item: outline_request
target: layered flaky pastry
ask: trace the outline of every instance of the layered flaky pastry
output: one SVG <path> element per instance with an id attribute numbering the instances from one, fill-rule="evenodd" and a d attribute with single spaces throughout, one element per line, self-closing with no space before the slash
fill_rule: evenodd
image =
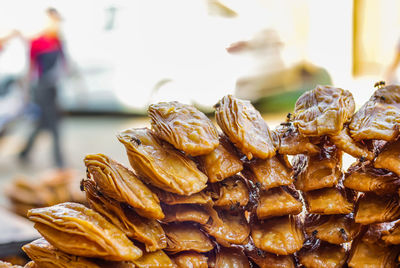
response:
<path id="1" fill-rule="evenodd" d="M 249 201 L 249 191 L 247 186 L 245 182 L 241 176 L 235 176 L 218 183 L 212 184 L 210 188 L 214 191 L 212 193 L 214 200 L 214 206 L 219 207 L 224 209 L 228 209 L 232 210 L 238 207 L 246 206 Z"/>
<path id="2" fill-rule="evenodd" d="M 391 85 L 377 89 L 371 97 L 353 116 L 349 125 L 350 133 L 353 139 L 357 141 L 366 140 L 373 140 L 371 139 L 391 141 L 394 140 L 397 135 L 398 137 L 399 131 L 398 125 L 400 122 L 400 86 L 394 85 Z"/>
<path id="3" fill-rule="evenodd" d="M 55 268 L 53 267 L 62 268 L 102 268 L 99 264 L 90 259 L 83 257 L 76 256 L 65 253 L 51 245 L 44 238 L 40 238 L 22 247 L 23 251 L 33 260 L 38 267 L 49 268 Z"/>
<path id="4" fill-rule="evenodd" d="M 155 194 L 130 170 L 106 156 L 102 154 L 95 154 L 93 155 L 87 155 L 84 161 L 89 174 L 94 180 L 101 191 L 108 196 L 120 202 L 124 202 L 135 208 L 138 214 L 145 217 L 156 219 L 162 219 L 164 216 L 160 206 L 159 200 Z"/>
<path id="5" fill-rule="evenodd" d="M 302 210 L 303 205 L 299 198 L 298 193 L 294 190 L 290 189 L 286 187 L 277 187 L 265 191 L 261 191 L 257 208 L 256 213 L 258 219 L 265 219 L 278 216 L 291 215 L 295 215 L 299 214 Z"/>
<path id="6" fill-rule="evenodd" d="M 109 221 L 119 228 L 129 237 L 144 243 L 147 251 L 155 251 L 167 247 L 165 234 L 159 222 L 153 219 L 146 218 L 139 215 L 128 205 L 124 203 L 121 203 L 108 197 L 100 192 L 97 188 L 94 181 L 88 180 L 82 181 L 82 185 L 86 193 L 87 200 L 91 208 L 99 213 Z"/>
<path id="7" fill-rule="evenodd" d="M 243 168 L 242 162 L 239 158 L 234 147 L 225 135 L 220 135 L 218 147 L 214 150 L 208 154 L 198 157 L 200 164 L 201 168 L 208 177 L 210 182 L 212 183 L 224 180 L 224 179 L 234 175 L 241 171 Z"/>
<path id="8" fill-rule="evenodd" d="M 345 187 L 358 191 L 367 192 L 373 192 L 380 195 L 390 194 L 394 194 L 400 186 L 400 177 L 394 173 L 384 169 L 378 169 L 373 167 L 372 164 L 356 163 L 350 167 L 347 172 L 343 183 Z"/>
<path id="9" fill-rule="evenodd" d="M 172 253 L 176 253 L 184 251 L 207 252 L 213 249 L 214 245 L 208 236 L 204 233 L 196 226 L 191 224 L 185 223 L 171 223 L 163 226 L 167 237 L 167 242 L 168 246 L 165 250 Z"/>
<path id="10" fill-rule="evenodd" d="M 28 218 L 35 223 L 35 227 L 44 238 L 51 244 L 62 251 L 74 255 L 88 257 L 96 257 L 115 261 L 134 260 L 142 256 L 142 251 L 131 242 L 123 232 L 104 218 L 98 213 L 79 204 L 75 203 L 63 203 L 54 206 L 43 208 L 33 209 L 28 212 Z"/>
<path id="11" fill-rule="evenodd" d="M 301 190 L 306 192 L 323 188 L 334 187 L 338 182 L 342 176 L 341 167 L 342 152 L 334 145 L 329 141 L 324 141 L 320 146 L 320 153 L 311 155 L 303 155 L 301 154 L 294 157 L 293 166 L 295 173 L 295 177 L 294 184 L 298 190 Z"/>
<path id="12" fill-rule="evenodd" d="M 216 120 L 222 130 L 240 151 L 246 155 L 249 160 L 255 157 L 264 159 L 272 157 L 275 153 L 276 149 L 273 143 L 270 129 L 257 110 L 252 105 L 249 101 L 240 100 L 235 98 L 231 95 L 227 95 L 220 100 L 215 106 L 216 110 L 215 112 Z"/>
<path id="13" fill-rule="evenodd" d="M 156 250 L 158 251 L 150 252 L 145 252 L 142 257 L 136 260 L 132 261 L 133 262 L 135 266 L 133 267 L 138 268 L 143 268 L 160 267 L 167 268 L 171 267 L 172 268 L 176 268 L 175 264 L 167 254 L 162 250 Z"/>
<path id="14" fill-rule="evenodd" d="M 152 128 L 157 136 L 173 145 L 176 148 L 192 156 L 204 155 L 209 153 L 217 147 L 219 143 L 217 130 L 209 118 L 193 106 L 174 101 L 172 102 L 161 102 L 157 104 L 151 104 L 148 109 L 148 114 L 151 120 Z"/>
<path id="15" fill-rule="evenodd" d="M 146 128 L 140 129 L 132 129 L 124 131 L 118 135 L 118 139 L 125 145 L 130 163 L 135 170 L 146 182 L 151 184 L 164 190 L 182 195 L 190 195 L 199 192 L 206 187 L 206 183 L 208 179 L 206 175 L 199 170 L 193 161 L 171 146 L 157 138 L 152 131 Z"/>
<path id="16" fill-rule="evenodd" d="M 343 125 L 350 120 L 354 112 L 355 106 L 354 100 L 352 95 L 349 91 L 338 88 L 327 86 L 318 86 L 314 89 L 306 92 L 296 101 L 293 117 L 293 123 L 295 127 L 297 127 L 300 133 L 307 136 L 338 135 L 343 128 Z"/>
<path id="17" fill-rule="evenodd" d="M 205 224 L 209 221 L 210 216 L 205 208 L 199 205 L 183 204 L 177 205 L 164 205 L 163 210 L 165 214 L 165 219 L 164 217 L 163 222 L 169 223 L 174 222 L 183 222 L 187 221 L 196 222 L 200 224 Z"/>
<path id="18" fill-rule="evenodd" d="M 331 268 L 341 268 L 345 264 L 347 257 L 347 253 L 345 249 L 341 246 L 337 245 L 333 245 L 326 243 L 318 243 L 320 244 L 313 248 L 304 248 L 299 251 L 298 255 L 299 261 L 304 267 L 311 268 L 318 268 L 322 267 Z"/>
<path id="19" fill-rule="evenodd" d="M 344 215 L 324 215 L 310 214 L 305 217 L 304 227 L 305 231 L 308 235 L 327 242 L 331 244 L 340 244 L 352 241 L 357 235 L 361 229 L 361 225 L 356 223 L 352 214 Z"/>
<path id="20" fill-rule="evenodd" d="M 265 160 L 261 159 L 256 159 L 252 161 L 246 166 L 246 169 L 243 173 L 247 179 L 252 180 L 255 184 L 259 185 L 261 189 L 266 190 L 279 186 L 290 185 L 293 181 L 291 168 L 288 165 L 287 161 L 285 161 L 284 156 L 279 155 Z"/>
<path id="21" fill-rule="evenodd" d="M 278 217 L 266 220 L 262 222 L 257 222 L 252 225 L 252 229 L 251 234 L 253 240 L 256 247 L 262 250 L 272 253 L 280 255 L 287 255 L 292 254 L 301 249 L 303 245 L 304 239 L 304 235 L 299 223 L 298 218 L 291 216 L 285 216 L 281 217 Z"/>
<path id="22" fill-rule="evenodd" d="M 208 208 L 210 215 L 210 219 L 208 223 L 202 227 L 207 233 L 215 238 L 218 243 L 224 246 L 228 247 L 232 244 L 242 245 L 246 244 L 250 233 L 250 227 L 244 215 L 244 211 L 236 211 L 216 210 L 212 208 Z"/>
<path id="23" fill-rule="evenodd" d="M 389 170 L 400 176 L 400 140 L 398 140 L 394 142 L 386 145 L 383 149 L 381 153 L 379 154 L 375 160 L 374 165 L 375 168 L 381 168 Z"/>
<path id="24" fill-rule="evenodd" d="M 363 144 L 355 142 L 351 137 L 349 133 L 348 127 L 344 127 L 341 132 L 337 135 L 334 135 L 330 136 L 330 140 L 341 150 L 351 155 L 356 158 L 364 158 L 368 160 L 372 160 L 374 157 L 374 153 L 368 150 L 367 146 Z"/>
<path id="25" fill-rule="evenodd" d="M 392 221 L 400 218 L 400 207 L 399 198 L 396 194 L 396 196 L 380 196 L 371 192 L 363 194 L 358 200 L 355 212 L 355 221 L 364 225 L 375 223 L 379 223 L 383 222 Z"/>
<path id="26" fill-rule="evenodd" d="M 304 193 L 304 198 L 306 202 L 308 213 L 328 215 L 335 214 L 348 214 L 353 211 L 354 203 L 354 193 L 339 187 L 332 188 L 326 188 L 312 191 Z"/>
<path id="27" fill-rule="evenodd" d="M 287 122 L 280 125 L 272 132 L 274 140 L 275 145 L 278 149 L 279 154 L 285 155 L 310 154 L 310 155 L 319 153 L 320 151 L 319 147 L 311 142 L 309 138 L 300 134 L 297 128 L 290 122 Z"/>
<path id="28" fill-rule="evenodd" d="M 221 247 L 219 251 L 216 253 L 215 260 L 215 267 L 236 267 L 249 268 L 251 267 L 248 259 L 244 253 L 243 252 L 243 251 L 237 248 L 227 248 Z"/>
<path id="29" fill-rule="evenodd" d="M 179 253 L 173 256 L 173 259 L 178 268 L 185 268 L 189 267 L 198 268 L 208 268 L 208 259 L 205 255 L 195 252 L 187 251 L 189 252 L 185 252 Z"/>

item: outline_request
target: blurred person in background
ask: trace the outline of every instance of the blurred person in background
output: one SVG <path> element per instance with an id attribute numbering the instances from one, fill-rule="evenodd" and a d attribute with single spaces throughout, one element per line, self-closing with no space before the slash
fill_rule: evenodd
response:
<path id="1" fill-rule="evenodd" d="M 64 162 L 61 150 L 59 125 L 60 123 L 60 113 L 57 101 L 57 86 L 65 60 L 61 35 L 61 17 L 58 11 L 53 8 L 47 8 L 46 13 L 48 21 L 46 27 L 36 36 L 29 40 L 30 54 L 29 82 L 30 82 L 32 102 L 39 108 L 39 115 L 37 119 L 36 125 L 25 146 L 19 155 L 20 160 L 26 161 L 37 137 L 42 131 L 47 130 L 51 132 L 53 139 L 53 152 L 56 165 L 60 168 L 64 168 Z"/>

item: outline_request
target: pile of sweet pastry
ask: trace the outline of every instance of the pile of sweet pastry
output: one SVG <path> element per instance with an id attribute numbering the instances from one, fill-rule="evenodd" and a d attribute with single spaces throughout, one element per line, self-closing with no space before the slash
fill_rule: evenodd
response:
<path id="1" fill-rule="evenodd" d="M 378 83 L 375 93 L 355 114 L 354 98 L 349 91 L 329 86 L 319 86 L 299 97 L 292 115 L 288 113 L 287 120 L 271 131 L 259 113 L 249 102 L 226 96 L 215 105 L 216 122 L 222 131 L 218 130 L 208 118 L 194 107 L 176 102 L 160 103 L 149 106 L 151 128 L 131 129 L 119 133 L 118 139 L 125 146 L 132 170 L 101 154 L 86 155 L 87 178 L 82 181 L 81 189 L 85 191 L 90 208 L 74 203 L 64 203 L 49 207 L 29 210 L 28 216 L 43 237 L 22 247 L 33 261 L 29 267 L 137 267 L 341 267 L 347 265 L 351 267 L 397 267 L 397 259 L 400 252 L 400 224 L 395 221 L 400 218 L 399 192 L 400 180 L 400 139 L 398 142 L 400 117 L 400 87 Z M 357 160 L 345 173 L 342 169 L 342 156 L 345 152 Z"/>
<path id="2" fill-rule="evenodd" d="M 74 170 L 50 170 L 34 178 L 28 178 L 24 176 L 19 176 L 13 179 L 10 184 L 5 186 L 4 192 L 8 199 L 10 204 L 10 209 L 17 214 L 26 217 L 27 213 L 30 209 L 49 206 L 68 201 L 80 203 L 86 203 L 85 195 L 79 190 L 79 183 L 81 179 L 80 173 Z"/>

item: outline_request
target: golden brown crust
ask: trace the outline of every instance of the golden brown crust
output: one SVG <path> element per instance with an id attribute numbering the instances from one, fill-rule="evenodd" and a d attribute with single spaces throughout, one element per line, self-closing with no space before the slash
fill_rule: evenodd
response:
<path id="1" fill-rule="evenodd" d="M 206 224 L 210 217 L 205 208 L 199 205 L 183 204 L 178 205 L 171 205 L 173 206 L 165 205 L 163 206 L 163 210 L 165 214 L 165 219 L 164 217 L 163 222 L 169 223 L 176 222 L 183 222 L 187 221 L 196 222 L 200 224 Z"/>
<path id="2" fill-rule="evenodd" d="M 162 250 L 156 250 L 158 251 L 144 253 L 143 256 L 136 260 L 132 261 L 133 262 L 135 266 L 133 267 L 138 268 L 161 267 L 170 268 L 168 267 L 175 268 L 177 267 L 174 263 L 166 253 Z"/>
<path id="3" fill-rule="evenodd" d="M 23 251 L 35 262 L 38 267 L 49 268 L 53 267 L 66 268 L 100 268 L 101 266 L 89 259 L 82 257 L 71 255 L 63 252 L 59 250 L 50 244 L 44 238 L 40 238 L 22 247 Z"/>
<path id="4" fill-rule="evenodd" d="M 215 267 L 233 267 L 250 268 L 250 264 L 248 259 L 244 253 L 239 249 L 235 248 L 226 248 L 222 247 L 216 254 Z"/>
<path id="5" fill-rule="evenodd" d="M 240 100 L 235 98 L 231 95 L 227 95 L 220 100 L 215 107 L 216 107 L 216 121 L 222 130 L 241 152 L 245 154 L 249 160 L 255 157 L 263 159 L 269 158 L 275 155 L 276 150 L 273 144 L 271 133 L 268 126 L 259 113 L 252 105 L 249 101 Z"/>
<path id="6" fill-rule="evenodd" d="M 138 258 L 142 255 L 142 251 L 131 242 L 122 231 L 110 223 L 99 214 L 93 210 L 87 208 L 82 205 L 74 203 L 64 203 L 53 206 L 44 208 L 33 209 L 28 212 L 28 218 L 35 223 L 35 227 L 43 237 L 53 245 L 64 252 L 74 255 L 89 257 L 97 257 L 109 260 L 119 261 L 128 260 L 134 260 Z"/>
<path id="7" fill-rule="evenodd" d="M 301 249 L 303 245 L 304 239 L 304 235 L 302 230 L 299 225 L 298 219 L 292 216 L 284 216 L 275 218 L 274 218 L 253 224 L 252 227 L 252 231 L 251 235 L 254 242 L 255 246 L 265 251 L 276 254 L 281 255 L 287 255 L 292 254 Z"/>
<path id="8" fill-rule="evenodd" d="M 168 246 L 165 250 L 171 253 L 175 253 L 184 251 L 207 252 L 213 249 L 214 245 L 207 235 L 202 232 L 198 227 L 192 224 L 188 223 L 171 223 L 163 226 L 167 237 L 167 242 Z"/>
<path id="9" fill-rule="evenodd" d="M 367 192 L 373 192 L 380 195 L 391 194 L 395 194 L 400 186 L 400 177 L 393 173 L 387 170 L 374 168 L 371 163 L 355 163 L 348 169 L 343 183 L 345 187 L 358 191 Z"/>
<path id="10" fill-rule="evenodd" d="M 354 203 L 354 194 L 350 191 L 345 190 L 337 187 L 333 188 L 327 188 L 311 191 L 303 194 L 306 202 L 308 213 L 328 215 L 335 214 L 348 214 L 353 211 Z"/>
<path id="11" fill-rule="evenodd" d="M 389 170 L 400 176 L 400 140 L 388 144 L 384 147 L 382 151 L 377 157 L 375 160 L 374 165 L 375 168 L 381 168 Z"/>
<path id="12" fill-rule="evenodd" d="M 278 216 L 291 215 L 297 215 L 302 211 L 303 203 L 299 200 L 283 187 L 277 187 L 267 190 L 269 191 L 261 191 L 259 201 L 256 211 L 257 217 L 259 219 L 265 219 Z"/>
<path id="13" fill-rule="evenodd" d="M 242 245 L 246 244 L 250 233 L 250 227 L 242 211 L 233 211 L 233 212 L 222 210 L 216 210 L 212 208 L 208 208 L 210 219 L 208 223 L 202 227 L 207 233 L 215 238 L 218 243 L 224 246 L 228 247 L 232 244 Z"/>
<path id="14" fill-rule="evenodd" d="M 235 176 L 222 181 L 223 182 L 213 184 L 209 187 L 213 189 L 214 206 L 224 209 L 232 210 L 236 208 L 246 206 L 249 201 L 249 190 L 246 184 L 241 176 Z"/>
<path id="15" fill-rule="evenodd" d="M 355 106 L 354 100 L 352 95 L 349 91 L 338 88 L 327 86 L 318 86 L 314 89 L 306 92 L 297 100 L 293 116 L 293 123 L 295 127 L 297 127 L 300 133 L 307 136 L 338 135 L 343 128 L 344 124 L 349 121 L 354 112 Z"/>
<path id="16" fill-rule="evenodd" d="M 198 158 L 202 169 L 209 179 L 209 182 L 213 183 L 224 180 L 224 179 L 234 175 L 241 171 L 243 169 L 243 165 L 241 161 L 236 153 L 235 149 L 225 135 L 221 135 L 219 140 L 220 142 L 217 148 L 210 153 L 206 155 L 201 156 Z"/>
<path id="17" fill-rule="evenodd" d="M 91 208 L 99 213 L 109 221 L 119 228 L 129 237 L 137 240 L 145 244 L 146 251 L 155 251 L 166 247 L 166 239 L 164 231 L 158 221 L 140 216 L 128 205 L 124 203 L 120 203 L 110 198 L 98 191 L 95 182 L 91 180 L 82 180 L 82 185 L 85 190 L 88 202 Z"/>
<path id="18" fill-rule="evenodd" d="M 399 132 L 398 124 L 400 123 L 400 111 L 399 107 L 400 99 L 400 86 L 394 85 L 391 85 L 377 89 L 371 97 L 354 115 L 349 126 L 351 136 L 355 141 L 368 140 L 373 139 L 390 141 L 395 139 L 398 136 Z"/>
<path id="19" fill-rule="evenodd" d="M 161 209 L 158 197 L 130 170 L 106 156 L 102 154 L 95 154 L 91 155 L 87 155 L 84 161 L 89 174 L 95 181 L 101 192 L 114 199 L 120 202 L 124 202 L 135 208 L 138 214 L 145 217 L 156 219 L 162 219 L 164 215 Z"/>
<path id="20" fill-rule="evenodd" d="M 347 253 L 345 249 L 341 246 L 337 245 L 333 245 L 326 243 L 320 243 L 316 248 L 310 249 L 304 248 L 298 252 L 298 256 L 300 264 L 304 265 L 304 267 L 311 268 L 318 268 L 322 267 L 331 268 L 341 268 L 345 264 L 347 257 Z"/>
<path id="21" fill-rule="evenodd" d="M 190 195 L 199 192 L 206 187 L 206 183 L 208 179 L 206 175 L 199 170 L 194 162 L 170 145 L 160 140 L 148 129 L 144 128 L 140 129 L 130 129 L 123 132 L 118 135 L 118 139 L 125 145 L 128 155 L 129 160 L 132 166 L 138 174 L 145 182 L 170 192 L 182 195 Z"/>
<path id="22" fill-rule="evenodd" d="M 187 105 L 175 101 L 171 102 L 162 102 L 150 105 L 148 109 L 148 114 L 151 119 L 151 124 L 154 131 L 157 136 L 173 145 L 176 148 L 192 156 L 204 155 L 209 153 L 217 147 L 219 143 L 217 130 L 209 118 L 208 118 L 201 112 L 191 105 Z"/>
<path id="23" fill-rule="evenodd" d="M 355 211 L 355 221 L 364 225 L 383 222 L 397 220 L 400 216 L 400 211 L 399 196 L 380 196 L 373 193 L 365 193 L 358 199 Z"/>
<path id="24" fill-rule="evenodd" d="M 184 252 L 177 254 L 173 256 L 173 259 L 178 268 L 185 268 L 189 267 L 198 268 L 208 268 L 208 259 L 205 255 L 198 253 L 188 251 L 190 252 Z"/>
<path id="25" fill-rule="evenodd" d="M 361 225 L 356 223 L 352 214 L 344 215 L 322 215 L 310 214 L 306 216 L 304 225 L 305 227 L 305 231 L 309 236 L 313 236 L 319 239 L 327 242 L 333 244 L 340 244 L 352 241 L 357 235 L 361 229 Z"/>
<path id="26" fill-rule="evenodd" d="M 293 181 L 291 168 L 287 166 L 287 165 L 280 154 L 269 159 L 264 160 L 260 159 L 256 159 L 252 161 L 246 166 L 246 170 L 242 172 L 244 176 L 248 179 L 252 180 L 255 184 L 259 184 L 261 189 L 267 190 L 275 187 L 288 185 L 292 184 Z"/>

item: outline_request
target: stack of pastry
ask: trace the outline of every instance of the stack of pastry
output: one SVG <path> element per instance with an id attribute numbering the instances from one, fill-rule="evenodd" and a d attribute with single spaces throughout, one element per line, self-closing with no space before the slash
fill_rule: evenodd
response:
<path id="1" fill-rule="evenodd" d="M 353 115 L 355 107 L 353 97 L 348 91 L 328 86 L 319 86 L 300 97 L 292 114 L 272 132 L 259 114 L 249 102 L 226 96 L 215 105 L 218 130 L 206 116 L 192 106 L 174 102 L 154 104 L 149 107 L 151 128 L 129 129 L 120 133 L 117 138 L 125 146 L 132 170 L 102 154 L 86 155 L 87 178 L 80 184 L 91 209 L 75 203 L 64 203 L 50 207 L 30 210 L 28 215 L 43 238 L 26 245 L 23 249 L 39 267 L 298 267 L 342 267 L 347 262 L 350 267 L 396 267 L 400 238 L 400 226 L 395 222 L 400 216 L 398 200 L 400 145 L 395 141 L 398 134 L 400 87 L 391 86 L 378 89 L 369 102 Z M 347 153 L 359 159 L 344 176 L 342 169 L 342 153 Z"/>
<path id="2" fill-rule="evenodd" d="M 85 197 L 86 196 L 79 191 L 79 184 L 82 177 L 74 170 L 50 170 L 34 178 L 28 178 L 21 176 L 19 176 L 13 180 L 10 184 L 5 187 L 5 193 L 9 200 L 10 204 L 10 209 L 25 218 L 29 209 L 49 206 L 68 201 L 82 203 L 86 202 Z"/>

